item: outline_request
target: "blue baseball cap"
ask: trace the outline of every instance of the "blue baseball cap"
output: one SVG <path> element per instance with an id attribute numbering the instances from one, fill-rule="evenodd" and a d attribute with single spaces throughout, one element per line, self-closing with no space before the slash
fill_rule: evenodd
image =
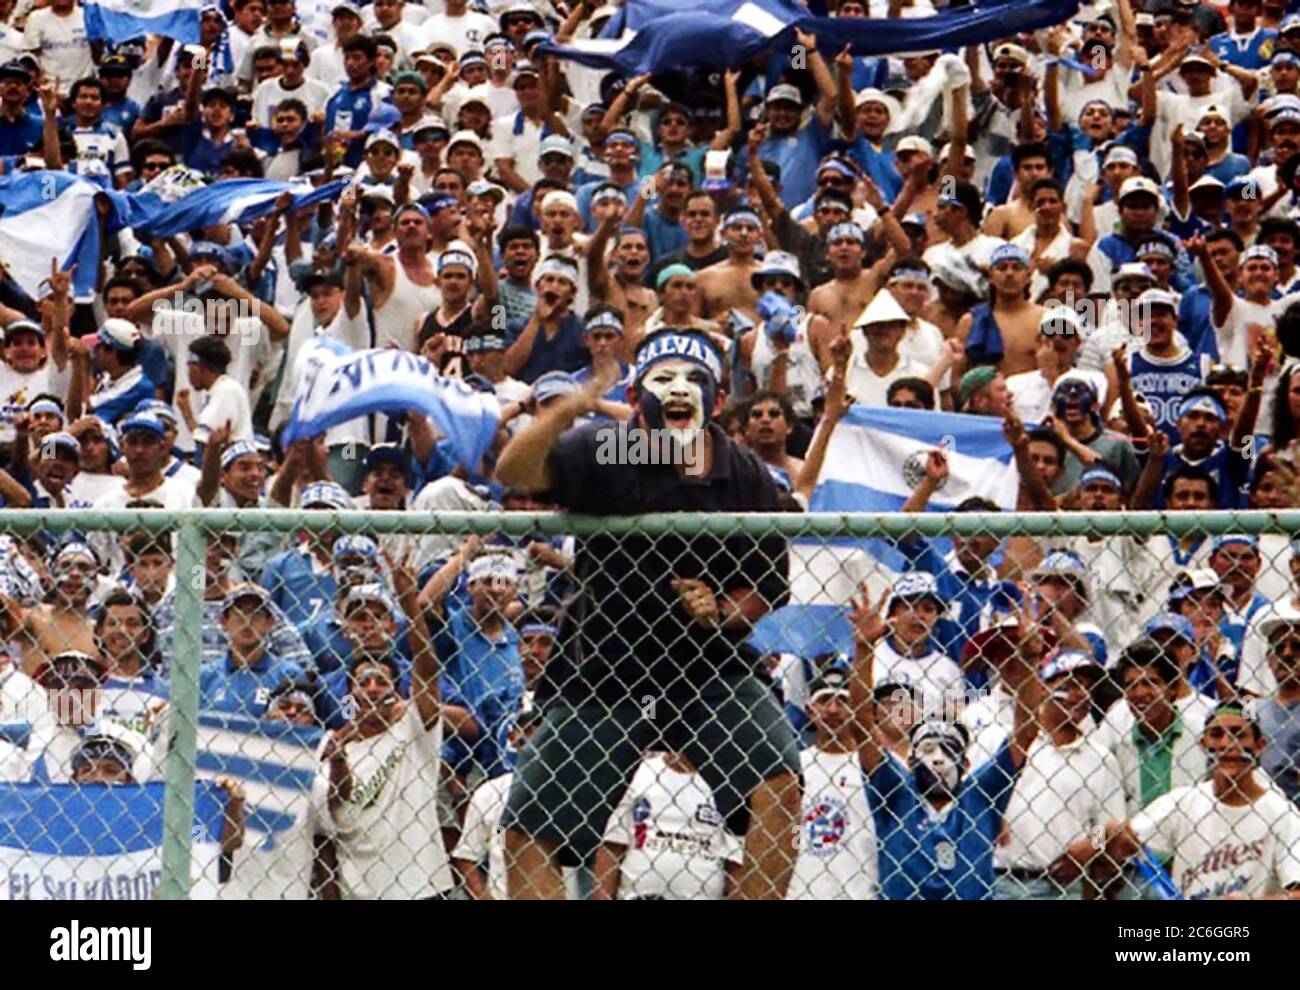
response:
<path id="1" fill-rule="evenodd" d="M 372 559 L 377 558 L 379 549 L 377 543 L 371 537 L 360 534 L 348 534 L 337 537 L 332 549 L 332 555 L 334 559 L 349 555 L 357 555 Z"/>
<path id="2" fill-rule="evenodd" d="M 148 413 L 134 413 L 121 424 L 120 433 L 123 438 L 135 431 L 145 431 L 151 433 L 159 439 L 163 439 L 165 435 L 165 428 L 163 422 L 155 415 Z"/>
<path id="3" fill-rule="evenodd" d="M 1189 619 L 1184 616 L 1170 612 L 1164 612 L 1152 617 L 1145 625 L 1144 632 L 1148 637 L 1163 631 L 1170 631 L 1190 644 L 1195 645 L 1196 641 L 1195 631 Z"/>

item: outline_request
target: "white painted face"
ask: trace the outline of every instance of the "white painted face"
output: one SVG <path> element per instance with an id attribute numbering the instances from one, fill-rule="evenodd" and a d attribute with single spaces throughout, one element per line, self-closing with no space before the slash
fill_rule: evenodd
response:
<path id="1" fill-rule="evenodd" d="M 938 739 L 930 738 L 920 741 L 915 750 L 915 757 L 922 764 L 951 791 L 955 791 L 959 782 L 960 768 L 958 764 Z"/>
<path id="2" fill-rule="evenodd" d="M 709 375 L 697 365 L 689 361 L 672 359 L 659 362 L 647 372 L 641 386 L 657 400 L 662 420 L 662 425 L 677 443 L 686 444 L 694 442 L 705 421 L 705 397 L 709 382 Z"/>

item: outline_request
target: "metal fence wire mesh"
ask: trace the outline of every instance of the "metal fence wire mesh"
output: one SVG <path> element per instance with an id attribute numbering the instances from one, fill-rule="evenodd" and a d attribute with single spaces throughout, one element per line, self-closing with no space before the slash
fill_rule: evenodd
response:
<path id="1" fill-rule="evenodd" d="M 690 515 L 605 519 L 540 513 L 150 512 L 0 512 L 0 897 L 11 899 L 374 899 L 567 897 L 575 899 L 872 898 L 1160 899 L 1266 895 L 1300 882 L 1300 542 L 1300 513 L 937 514 L 924 516 Z"/>

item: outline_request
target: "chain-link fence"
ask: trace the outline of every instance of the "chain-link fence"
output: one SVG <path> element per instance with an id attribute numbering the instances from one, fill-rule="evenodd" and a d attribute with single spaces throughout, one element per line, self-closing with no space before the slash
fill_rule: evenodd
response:
<path id="1" fill-rule="evenodd" d="M 551 897 L 614 899 L 815 898 L 1148 898 L 1260 896 L 1300 883 L 1300 699 L 1299 514 L 672 515 L 614 519 L 515 514 L 285 511 L 0 512 L 0 635 L 0 897 L 50 899 L 181 897 L 371 899 Z"/>

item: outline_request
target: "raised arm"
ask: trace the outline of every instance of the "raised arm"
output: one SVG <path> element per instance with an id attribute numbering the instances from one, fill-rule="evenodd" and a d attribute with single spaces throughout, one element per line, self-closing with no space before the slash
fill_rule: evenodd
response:
<path id="1" fill-rule="evenodd" d="M 392 580 L 393 590 L 408 621 L 408 635 L 413 661 L 411 685 L 411 695 L 426 729 L 433 730 L 441 716 L 442 708 L 439 695 L 438 681 L 440 665 L 430 637 L 415 575 L 409 565 L 409 553 L 398 562 L 385 548 L 383 552 Z"/>
<path id="2" fill-rule="evenodd" d="M 549 455 L 562 434 L 612 386 L 613 374 L 597 372 L 580 391 L 557 401 L 541 411 L 527 427 L 510 440 L 498 459 L 495 474 L 498 481 L 510 488 L 533 492 L 545 491 L 553 487 L 548 461 Z"/>
<path id="3" fill-rule="evenodd" d="M 1229 318 L 1235 299 L 1233 292 L 1210 254 L 1204 238 L 1199 235 L 1185 240 L 1185 249 L 1201 261 L 1205 281 L 1212 298 L 1212 317 L 1215 328 L 1223 326 Z"/>
<path id="4" fill-rule="evenodd" d="M 267 329 L 273 340 L 284 339 L 289 335 L 290 325 L 283 315 L 273 306 L 259 299 L 232 277 L 218 273 L 212 279 L 213 286 L 224 295 L 241 300 L 255 310 L 259 319 Z"/>
<path id="5" fill-rule="evenodd" d="M 838 424 L 851 407 L 852 397 L 847 395 L 846 371 L 851 351 L 851 346 L 846 328 L 841 326 L 837 335 L 828 346 L 832 368 L 823 410 L 823 414 L 807 452 L 794 487 L 795 493 L 802 496 L 806 505 L 811 496 L 822 469 L 831 436 Z"/>
<path id="6" fill-rule="evenodd" d="M 1180 218 L 1190 219 L 1190 197 L 1186 158 L 1186 151 L 1183 139 L 1183 125 L 1180 121 L 1174 128 L 1171 137 L 1171 176 L 1173 187 L 1173 202 L 1176 213 Z"/>
<path id="7" fill-rule="evenodd" d="M 924 475 L 899 511 L 906 513 L 917 513 L 925 511 L 930 499 L 949 476 L 949 468 L 944 451 L 935 449 L 930 451 L 926 458 Z"/>
<path id="8" fill-rule="evenodd" d="M 854 663 L 850 677 L 850 705 L 854 715 L 858 738 L 859 763 L 868 774 L 874 771 L 886 757 L 876 737 L 874 694 L 874 651 L 878 642 L 887 634 L 887 628 L 883 612 L 890 593 L 887 588 L 876 603 L 872 603 L 865 583 L 859 588 L 860 598 L 851 599 L 852 610 L 849 616 L 854 635 Z"/>
<path id="9" fill-rule="evenodd" d="M 817 39 L 814 33 L 801 31 L 796 27 L 796 39 L 806 50 L 808 67 L 817 85 L 819 97 L 814 109 L 818 119 L 825 129 L 829 130 L 833 127 L 837 93 L 836 84 L 824 59 L 817 48 Z"/>

